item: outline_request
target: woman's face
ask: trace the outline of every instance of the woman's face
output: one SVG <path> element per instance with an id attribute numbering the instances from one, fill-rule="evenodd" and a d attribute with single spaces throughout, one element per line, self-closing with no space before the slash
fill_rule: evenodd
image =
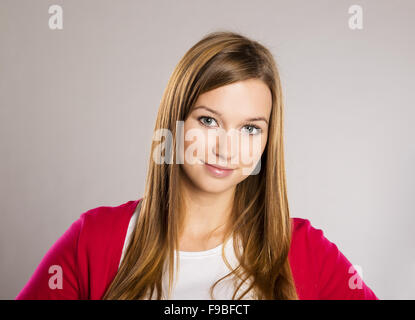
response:
<path id="1" fill-rule="evenodd" d="M 206 192 L 216 193 L 225 191 L 232 188 L 252 174 L 259 174 L 254 169 L 261 157 L 267 143 L 268 127 L 272 104 L 271 92 L 268 87 L 263 81 L 256 79 L 249 79 L 214 89 L 199 96 L 192 111 L 184 121 L 184 160 L 181 166 L 186 176 L 191 182 L 194 187 Z M 220 170 L 206 164 L 228 168 L 233 170 Z"/>

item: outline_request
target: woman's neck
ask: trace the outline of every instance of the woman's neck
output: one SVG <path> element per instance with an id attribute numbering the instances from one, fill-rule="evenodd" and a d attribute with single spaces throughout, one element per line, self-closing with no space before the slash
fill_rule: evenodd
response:
<path id="1" fill-rule="evenodd" d="M 190 186 L 188 181 L 183 180 L 180 187 L 182 193 L 184 215 L 183 218 L 183 223 L 180 236 L 196 240 L 197 239 L 204 239 L 213 238 L 220 239 L 224 234 L 229 223 L 233 205 L 235 188 L 233 188 L 221 193 L 209 193 L 199 189 L 194 186 Z"/>

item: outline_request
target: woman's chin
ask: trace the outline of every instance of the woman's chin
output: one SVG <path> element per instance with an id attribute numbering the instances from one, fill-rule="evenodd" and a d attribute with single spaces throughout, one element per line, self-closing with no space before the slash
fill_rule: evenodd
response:
<path id="1" fill-rule="evenodd" d="M 196 185 L 199 189 L 209 193 L 222 193 L 226 191 L 235 186 L 235 184 L 230 181 L 225 181 L 207 176 L 202 175 L 198 177 L 197 181 L 194 181 L 194 185 Z M 200 179 L 203 178 L 203 180 Z"/>
<path id="2" fill-rule="evenodd" d="M 204 192 L 214 194 L 220 194 L 228 190 L 230 188 L 224 188 L 224 186 L 222 185 L 216 188 L 215 186 L 210 185 L 208 186 L 201 186 L 199 189 Z"/>

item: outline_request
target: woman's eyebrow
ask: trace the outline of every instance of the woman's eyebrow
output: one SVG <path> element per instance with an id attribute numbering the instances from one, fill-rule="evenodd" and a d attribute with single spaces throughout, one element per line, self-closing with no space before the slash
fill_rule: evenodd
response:
<path id="1" fill-rule="evenodd" d="M 201 108 L 211 112 L 212 113 L 217 115 L 221 117 L 222 117 L 222 114 L 208 107 L 204 106 L 197 106 L 192 110 L 194 111 Z M 265 117 L 253 117 L 255 118 L 246 119 L 246 121 L 263 121 L 267 124 L 269 123 Z"/>

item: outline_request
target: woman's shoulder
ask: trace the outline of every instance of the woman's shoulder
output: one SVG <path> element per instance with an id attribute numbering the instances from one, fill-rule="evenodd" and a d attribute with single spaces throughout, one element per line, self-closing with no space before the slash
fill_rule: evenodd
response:
<path id="1" fill-rule="evenodd" d="M 82 227 L 83 231 L 87 230 L 88 236 L 93 237 L 108 237 L 107 231 L 113 231 L 110 233 L 114 235 L 114 231 L 122 229 L 123 226 L 127 226 L 134 212 L 134 211 L 141 199 L 131 200 L 121 204 L 112 206 L 108 205 L 95 207 L 86 211 L 81 214 L 79 220 L 82 220 Z"/>
<path id="2" fill-rule="evenodd" d="M 121 254 L 124 239 L 130 219 L 140 199 L 128 201 L 122 204 L 113 206 L 101 206 L 90 209 L 81 214 L 47 251 L 30 278 L 15 299 L 100 299 L 108 284 L 115 275 Z"/>
<path id="3" fill-rule="evenodd" d="M 296 218 L 291 218 L 292 224 L 292 237 L 289 255 L 290 263 L 293 273 L 295 279 L 303 298 L 322 299 L 378 299 L 371 289 L 368 287 L 347 257 L 343 254 L 335 243 L 326 238 L 323 231 L 315 226 L 307 219 L 294 217 Z"/>
<path id="4" fill-rule="evenodd" d="M 317 239 L 322 237 L 323 236 L 323 232 L 321 229 L 317 228 L 313 225 L 311 223 L 309 219 L 296 217 L 292 217 L 291 219 L 292 225 L 292 235 L 293 239 L 300 240 L 305 240 L 306 238 L 310 239 L 310 237 L 313 239 Z"/>
<path id="5" fill-rule="evenodd" d="M 333 242 L 326 238 L 326 236 L 322 229 L 311 223 L 310 219 L 294 217 L 295 218 L 291 218 L 292 224 L 292 232 L 290 253 L 295 259 L 303 261 L 310 261 L 317 262 L 318 259 L 323 260 L 330 256 L 336 258 L 338 258 L 341 253 L 337 245 Z"/>
<path id="6" fill-rule="evenodd" d="M 322 230 L 313 226 L 309 219 L 302 218 L 296 217 L 291 217 L 292 228 L 290 254 L 291 257 L 297 260 L 308 260 L 311 256 L 315 254 L 315 250 L 319 247 L 326 244 L 327 239 L 325 238 Z"/>
<path id="7" fill-rule="evenodd" d="M 299 230 L 304 231 L 308 229 L 313 228 L 309 219 L 297 217 L 291 217 L 291 220 L 293 224 L 295 230 Z"/>

